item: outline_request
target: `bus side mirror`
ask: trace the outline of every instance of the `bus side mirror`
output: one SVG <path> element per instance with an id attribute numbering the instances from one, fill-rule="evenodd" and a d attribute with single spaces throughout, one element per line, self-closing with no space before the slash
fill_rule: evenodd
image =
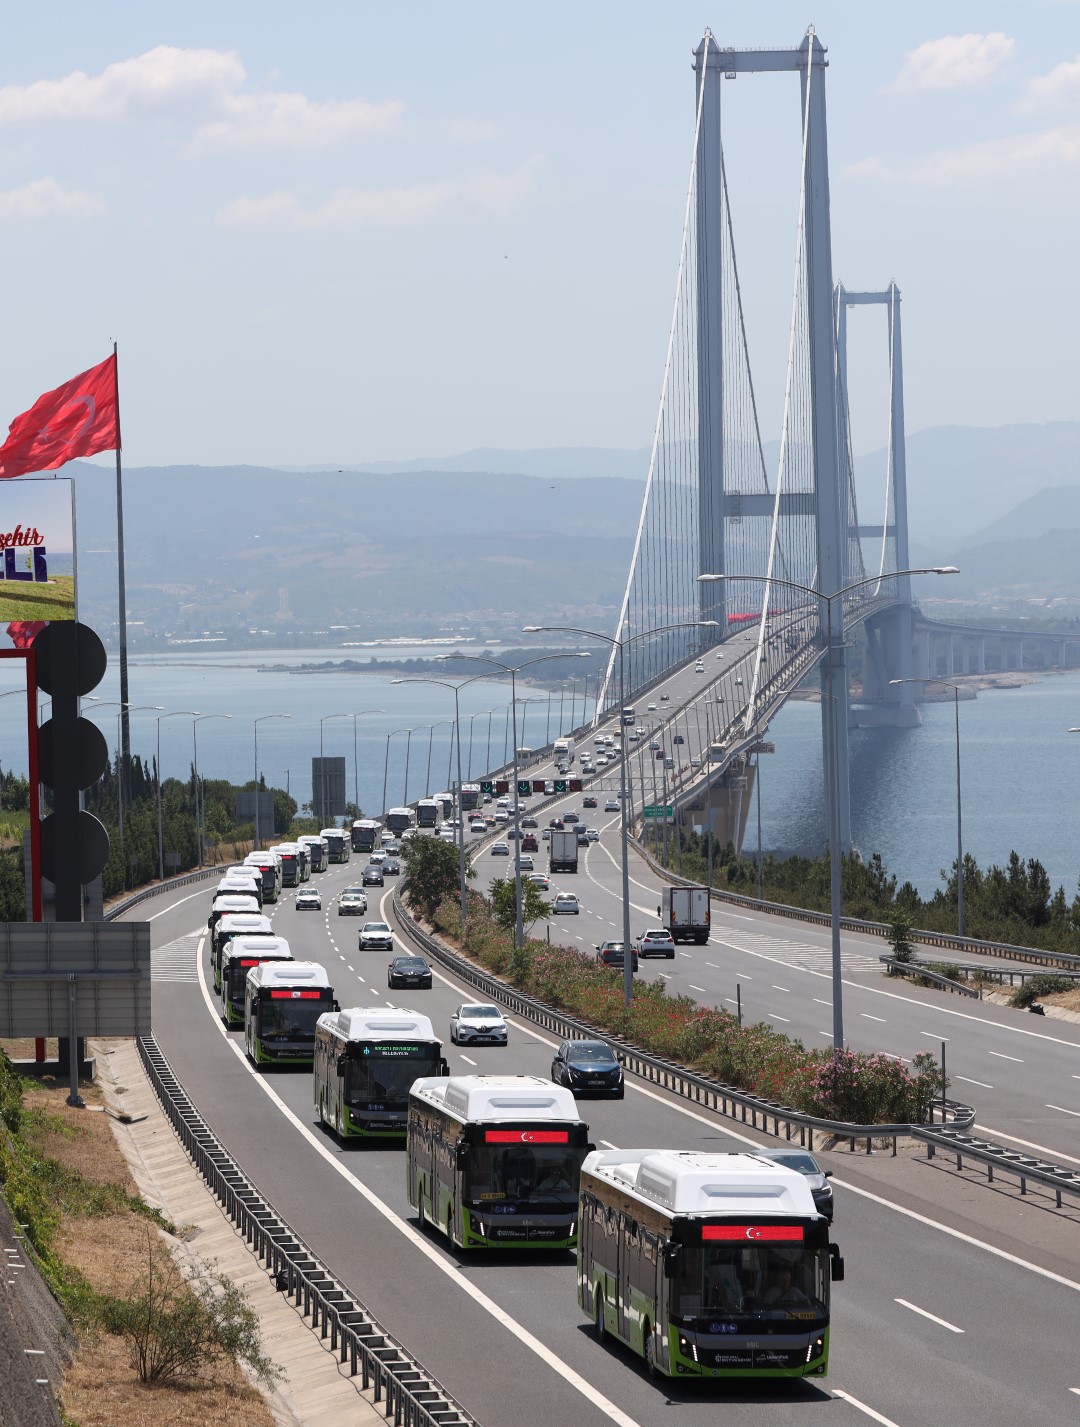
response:
<path id="1" fill-rule="evenodd" d="M 457 1169 L 464 1169 L 468 1166 L 469 1152 L 468 1145 L 463 1142 L 459 1142 L 456 1147 L 455 1158 Z"/>
<path id="2" fill-rule="evenodd" d="M 340 1011 L 341 1007 L 336 998 L 332 1003 L 332 1009 L 335 1013 Z"/>
<path id="3" fill-rule="evenodd" d="M 439 1062 L 439 1072 L 441 1076 L 449 1076 L 450 1070 L 448 1062 L 444 1056 Z"/>
<path id="4" fill-rule="evenodd" d="M 681 1269 L 683 1256 L 681 1245 L 669 1242 L 664 1247 L 663 1253 L 665 1278 L 670 1280 L 677 1277 Z"/>
<path id="5" fill-rule="evenodd" d="M 831 1259 L 831 1281 L 836 1282 L 844 1281 L 845 1276 L 845 1265 L 837 1244 L 833 1243 L 829 1245 Z"/>
<path id="6" fill-rule="evenodd" d="M 346 1073 L 347 1057 L 345 1053 L 340 1053 L 337 1059 L 337 1072 L 339 1076 L 342 1076 Z"/>

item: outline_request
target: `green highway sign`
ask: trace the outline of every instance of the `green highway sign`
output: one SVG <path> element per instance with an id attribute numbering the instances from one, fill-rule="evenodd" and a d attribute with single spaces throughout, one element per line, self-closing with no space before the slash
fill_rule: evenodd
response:
<path id="1" fill-rule="evenodd" d="M 646 818 L 672 818 L 674 811 L 673 806 L 653 805 L 646 805 L 643 809 L 643 816 Z"/>

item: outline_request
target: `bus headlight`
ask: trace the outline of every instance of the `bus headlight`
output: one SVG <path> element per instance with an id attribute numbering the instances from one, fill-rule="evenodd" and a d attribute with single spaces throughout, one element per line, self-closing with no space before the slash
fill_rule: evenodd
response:
<path id="1" fill-rule="evenodd" d="M 698 1362 L 698 1351 L 696 1341 L 680 1333 L 679 1340 L 679 1348 L 681 1353 L 695 1362 Z"/>
<path id="2" fill-rule="evenodd" d="M 806 1360 L 808 1363 L 821 1356 L 824 1351 L 824 1340 L 823 1336 L 819 1336 L 811 1341 L 808 1346 Z"/>

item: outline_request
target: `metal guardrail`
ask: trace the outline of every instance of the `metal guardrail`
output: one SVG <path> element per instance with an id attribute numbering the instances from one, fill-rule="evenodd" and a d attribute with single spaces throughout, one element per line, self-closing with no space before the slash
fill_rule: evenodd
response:
<path id="1" fill-rule="evenodd" d="M 252 1249 L 266 1265 L 279 1290 L 287 1294 L 323 1341 L 330 1338 L 330 1349 L 380 1406 L 385 1416 L 401 1427 L 479 1427 L 477 1422 L 378 1322 L 356 1299 L 345 1291 L 251 1184 L 196 1110 L 152 1036 L 137 1039 L 139 1055 L 161 1104 L 195 1166 Z"/>
<path id="2" fill-rule="evenodd" d="M 873 1140 L 891 1139 L 895 1156 L 897 1138 L 910 1135 L 917 1127 L 904 1124 L 864 1125 L 820 1119 L 701 1076 L 677 1064 L 649 1054 L 596 1027 L 560 1012 L 490 976 L 418 926 L 395 888 L 393 904 L 396 917 L 417 945 L 464 981 L 480 990 L 486 998 L 500 1001 L 516 1013 L 561 1037 L 601 1038 L 616 1047 L 626 1067 L 650 1083 L 754 1129 L 790 1141 L 797 1134 L 800 1145 L 813 1150 L 815 1132 L 848 1141 L 853 1153 L 858 1140 L 866 1139 L 866 1152 L 870 1154 Z M 945 1100 L 945 1112 L 956 1126 L 967 1130 L 975 1120 L 975 1109 L 959 1102 Z M 931 1108 L 932 1115 L 942 1108 L 940 1097 Z"/>
<path id="3" fill-rule="evenodd" d="M 949 978 L 917 962 L 901 962 L 887 955 L 882 955 L 879 959 L 886 968 L 889 975 L 909 976 L 916 979 L 927 980 L 950 991 L 976 999 L 982 999 L 980 988 L 968 986 L 961 982 Z"/>
<path id="4" fill-rule="evenodd" d="M 225 873 L 222 866 L 198 870 L 194 872 L 150 884 L 108 908 L 103 915 L 103 920 L 112 920 L 143 901 L 162 892 L 205 880 L 216 875 L 220 878 Z"/>
<path id="5" fill-rule="evenodd" d="M 928 1159 L 934 1159 L 936 1149 L 955 1157 L 957 1168 L 962 1170 L 964 1159 L 973 1160 L 986 1167 L 988 1184 L 993 1182 L 995 1171 L 1019 1178 L 1021 1194 L 1026 1194 L 1028 1181 L 1033 1181 L 1054 1191 L 1057 1208 L 1062 1208 L 1062 1193 L 1080 1194 L 1080 1172 L 1031 1156 L 992 1142 L 980 1140 L 960 1129 L 945 1127 L 915 1127 L 912 1136 L 926 1144 Z"/>
<path id="6" fill-rule="evenodd" d="M 973 953 L 981 953 L 1080 973 L 1080 955 L 1076 955 L 969 938 L 928 930 L 911 930 L 911 938 L 925 945 Z M 713 887 L 710 892 L 713 899 L 746 909 L 827 926 L 831 925 L 831 914 L 750 897 Z M 674 885 L 701 885 L 689 879 L 681 877 L 664 866 L 650 853 L 639 839 L 633 838 L 633 845 L 655 873 Z M 849 917 L 840 917 L 841 929 L 884 938 L 891 934 L 890 924 Z"/>

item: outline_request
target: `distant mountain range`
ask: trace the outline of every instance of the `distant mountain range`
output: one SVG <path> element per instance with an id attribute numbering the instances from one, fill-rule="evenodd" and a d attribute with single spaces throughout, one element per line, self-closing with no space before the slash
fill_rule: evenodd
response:
<path id="1" fill-rule="evenodd" d="M 129 616 L 144 628 L 188 638 L 222 628 L 239 638 L 256 629 L 280 634 L 338 626 L 380 634 L 501 631 L 524 622 L 611 624 L 624 586 L 649 453 L 583 447 L 545 451 L 476 450 L 457 457 L 327 470 L 238 467 L 127 468 L 124 478 Z M 950 595 L 1080 596 L 1080 422 L 1044 426 L 931 429 L 908 437 L 907 460 L 913 561 L 960 564 L 963 574 L 950 582 Z M 80 606 L 84 618 L 106 632 L 115 621 L 115 503 L 112 471 L 99 465 L 72 463 L 78 491 Z M 860 491 L 881 490 L 886 455 L 880 450 L 858 458 Z"/>

